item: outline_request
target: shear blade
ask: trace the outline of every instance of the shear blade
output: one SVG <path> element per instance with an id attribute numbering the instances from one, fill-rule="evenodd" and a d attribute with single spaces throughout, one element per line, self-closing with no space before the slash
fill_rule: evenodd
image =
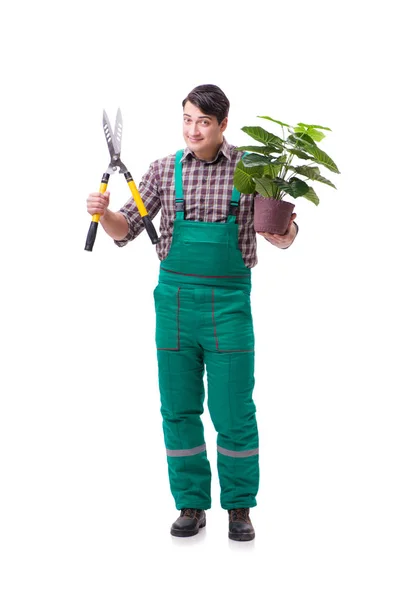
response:
<path id="1" fill-rule="evenodd" d="M 121 112 L 119 107 L 118 109 L 115 122 L 114 135 L 114 144 L 115 152 L 119 155 L 121 151 L 122 129 L 123 128 L 122 117 Z"/>
<path id="2" fill-rule="evenodd" d="M 106 139 L 110 154 L 111 158 L 111 160 L 114 160 L 114 157 L 117 153 L 115 146 L 114 135 L 111 127 L 110 122 L 106 113 L 104 109 L 103 112 L 103 128 Z"/>

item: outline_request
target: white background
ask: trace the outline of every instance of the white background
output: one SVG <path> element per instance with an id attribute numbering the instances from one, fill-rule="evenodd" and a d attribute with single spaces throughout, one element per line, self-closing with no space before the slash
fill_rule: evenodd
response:
<path id="1" fill-rule="evenodd" d="M 399 491 L 398 282 L 398 96 L 395 88 L 399 51 L 393 2 L 250 2 L 237 5 L 230 2 L 78 2 L 60 3 L 40 2 L 16 2 L 3 9 L 1 42 L 1 248 L 0 595 L 3 600 L 41 599 L 220 598 L 267 597 L 273 600 L 358 598 L 398 600 L 399 596 Z M 206 531 L 188 541 L 171 538 L 168 526 L 178 516 L 169 492 L 159 406 L 154 338 L 153 291 L 160 263 L 146 233 L 121 250 L 100 229 L 92 254 L 83 250 L 90 219 L 84 204 L 89 191 L 96 191 L 109 159 L 101 125 L 103 107 L 113 122 L 119 106 L 125 123 L 121 154 L 137 183 L 151 161 L 181 148 L 181 101 L 194 86 L 203 83 L 217 83 L 232 101 L 227 138 L 230 143 L 246 143 L 242 125 L 269 125 L 256 119 L 261 113 L 293 123 L 304 121 L 329 126 L 333 130 L 321 146 L 337 163 L 342 174 L 324 173 L 337 184 L 337 191 L 316 183 L 321 202 L 318 208 L 302 198 L 296 204 L 300 234 L 290 250 L 280 252 L 259 238 L 259 263 L 253 273 L 253 306 L 256 335 L 256 402 L 261 441 L 261 484 L 257 507 L 251 512 L 257 535 L 254 543 L 240 544 L 227 540 L 227 514 L 220 508 L 215 463 L 215 433 L 205 413 L 206 437 L 214 473 L 213 498 Z M 111 208 L 117 210 L 130 195 L 122 175 L 110 178 Z"/>

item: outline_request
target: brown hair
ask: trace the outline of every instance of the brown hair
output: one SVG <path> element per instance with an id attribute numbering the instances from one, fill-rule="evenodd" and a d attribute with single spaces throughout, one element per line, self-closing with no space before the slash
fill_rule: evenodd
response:
<path id="1" fill-rule="evenodd" d="M 190 102 L 201 110 L 207 115 L 216 116 L 219 125 L 228 115 L 230 104 L 229 100 L 224 93 L 218 86 L 210 84 L 206 84 L 195 87 L 182 102 L 183 108 L 188 100 Z"/>

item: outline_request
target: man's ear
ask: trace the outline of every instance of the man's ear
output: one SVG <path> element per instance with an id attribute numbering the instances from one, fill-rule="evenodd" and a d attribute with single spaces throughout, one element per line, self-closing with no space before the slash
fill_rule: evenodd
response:
<path id="1" fill-rule="evenodd" d="M 228 119 L 226 116 L 220 124 L 220 129 L 222 134 L 226 129 L 228 124 Z"/>

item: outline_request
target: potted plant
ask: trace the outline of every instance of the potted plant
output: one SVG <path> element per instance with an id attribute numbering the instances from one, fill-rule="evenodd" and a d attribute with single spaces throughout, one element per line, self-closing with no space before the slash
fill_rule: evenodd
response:
<path id="1" fill-rule="evenodd" d="M 242 146 L 237 149 L 247 152 L 237 165 L 234 175 L 234 185 L 241 193 L 248 194 L 257 193 L 254 205 L 254 229 L 259 232 L 264 232 L 284 234 L 287 229 L 295 204 L 282 199 L 287 195 L 295 199 L 302 196 L 318 206 L 320 200 L 308 181 L 316 181 L 337 188 L 333 183 L 320 174 L 320 165 L 335 173 L 339 173 L 338 168 L 332 159 L 316 145 L 325 137 L 324 131 L 332 131 L 327 127 L 298 123 L 295 127 L 267 116 L 258 117 L 279 124 L 283 132 L 281 137 L 271 133 L 259 126 L 245 126 L 241 130 L 263 145 Z"/>

